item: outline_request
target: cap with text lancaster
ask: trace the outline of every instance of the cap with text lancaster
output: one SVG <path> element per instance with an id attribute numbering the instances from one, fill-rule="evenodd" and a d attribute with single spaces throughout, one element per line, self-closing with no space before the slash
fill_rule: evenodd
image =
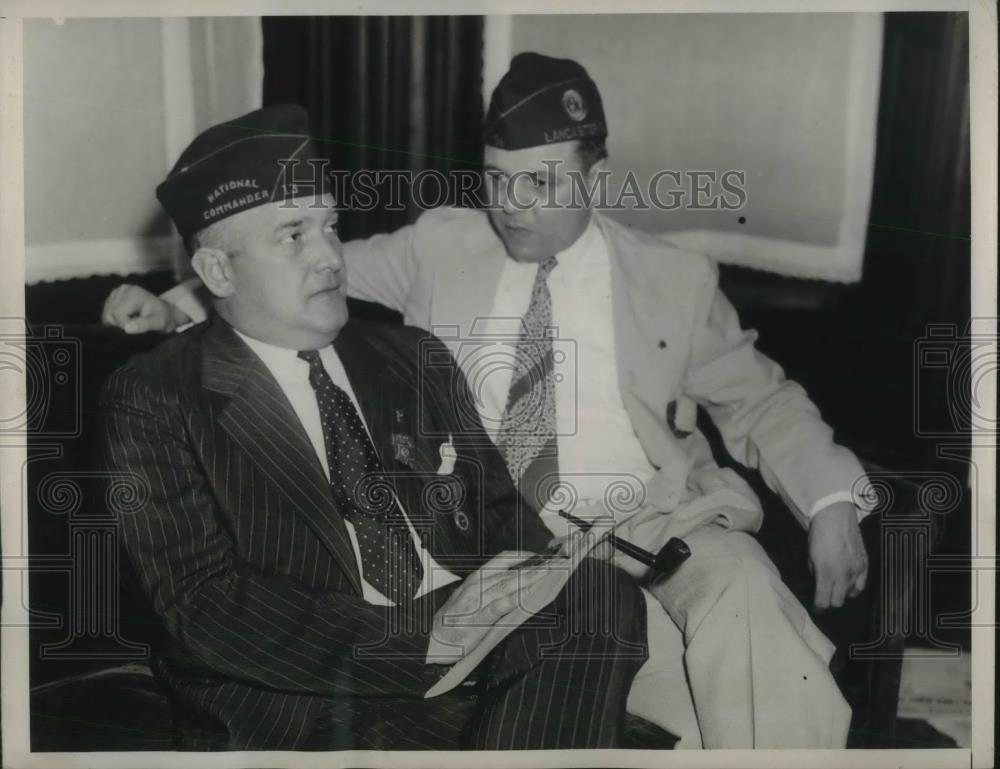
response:
<path id="1" fill-rule="evenodd" d="M 235 119 L 213 126 L 197 136 L 183 152 L 166 179 L 156 189 L 157 197 L 183 237 L 187 237 L 222 219 L 268 202 L 315 193 L 317 187 L 312 181 L 313 169 L 302 169 L 297 176 L 309 180 L 308 185 L 294 184 L 296 161 L 303 165 L 316 156 L 315 149 L 308 135 L 308 114 L 299 105 L 278 105 L 257 110 Z M 316 177 L 320 181 L 323 175 L 317 172 Z"/>
<path id="2" fill-rule="evenodd" d="M 595 83 L 581 65 L 571 59 L 558 59 L 535 53 L 520 53 L 512 59 L 509 71 L 502 78 L 493 93 L 485 121 L 484 143 L 508 151 L 572 140 L 606 138 L 607 128 L 601 98 Z"/>

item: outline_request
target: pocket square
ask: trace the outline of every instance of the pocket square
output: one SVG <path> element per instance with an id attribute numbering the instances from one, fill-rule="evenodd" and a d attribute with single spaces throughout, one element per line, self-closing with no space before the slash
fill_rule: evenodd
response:
<path id="1" fill-rule="evenodd" d="M 441 458 L 441 463 L 437 471 L 437 475 L 448 475 L 454 472 L 454 467 L 457 457 L 457 453 L 452 442 L 452 437 L 449 433 L 448 440 L 440 445 L 439 450 L 439 454 Z"/>

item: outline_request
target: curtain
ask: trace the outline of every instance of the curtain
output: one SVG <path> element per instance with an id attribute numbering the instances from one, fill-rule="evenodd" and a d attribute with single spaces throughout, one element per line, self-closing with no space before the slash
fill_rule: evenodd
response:
<path id="1" fill-rule="evenodd" d="M 967 13 L 887 13 L 877 153 L 865 269 L 865 285 L 872 294 L 872 324 L 897 328 L 906 336 L 919 337 L 927 323 L 954 323 L 962 332 L 970 316 L 970 219 L 969 48 Z M 902 303 L 883 301 L 890 291 L 906 298 Z"/>
<path id="2" fill-rule="evenodd" d="M 341 229 L 345 240 L 390 231 L 413 221 L 420 212 L 418 202 L 455 203 L 456 193 L 452 171 L 476 171 L 481 164 L 482 74 L 482 18 L 471 16 L 385 17 L 267 17 L 263 18 L 264 105 L 298 102 L 310 112 L 312 134 L 338 172 L 440 172 L 449 185 L 439 191 L 436 180 L 427 178 L 423 195 L 414 195 L 404 179 L 398 195 L 392 195 L 394 182 L 388 178 L 373 186 L 380 204 L 369 208 L 345 206 Z"/>
<path id="3" fill-rule="evenodd" d="M 251 16 L 238 17 L 197 17 L 181 20 L 187 23 L 190 49 L 193 111 L 196 131 L 200 132 L 215 124 L 235 118 L 261 106 L 262 72 L 262 41 L 260 17 Z"/>

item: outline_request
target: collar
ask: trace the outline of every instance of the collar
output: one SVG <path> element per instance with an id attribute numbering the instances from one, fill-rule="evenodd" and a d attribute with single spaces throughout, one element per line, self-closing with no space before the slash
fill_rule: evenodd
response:
<path id="1" fill-rule="evenodd" d="M 599 237 L 595 224 L 593 215 L 592 214 L 584 230 L 572 244 L 565 249 L 555 254 L 559 260 L 567 259 L 571 260 L 585 254 L 592 244 L 595 237 Z"/>
<path id="2" fill-rule="evenodd" d="M 298 369 L 303 370 L 308 374 L 308 363 L 298 358 L 297 351 L 287 348 L 280 347 L 251 337 L 234 328 L 235 332 L 265 364 L 277 378 L 280 372 L 294 371 Z"/>
<path id="3" fill-rule="evenodd" d="M 585 229 L 573 244 L 555 255 L 559 264 L 570 268 L 576 277 L 585 277 L 600 271 L 606 263 L 606 244 L 600 228 L 595 221 L 594 215 L 592 215 Z"/>
<path id="4" fill-rule="evenodd" d="M 309 373 L 308 363 L 298 357 L 298 351 L 273 345 L 248 336 L 234 328 L 235 332 L 263 362 L 278 381 L 307 381 Z M 348 378 L 340 358 L 331 343 L 319 350 L 321 360 L 334 382 L 343 387 Z"/>

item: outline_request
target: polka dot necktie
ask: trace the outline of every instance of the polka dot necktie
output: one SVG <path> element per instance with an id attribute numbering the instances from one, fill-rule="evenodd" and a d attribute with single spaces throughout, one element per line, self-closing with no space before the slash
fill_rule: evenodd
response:
<path id="1" fill-rule="evenodd" d="M 363 578 L 380 592 L 397 604 L 413 597 L 420 586 L 423 570 L 414 542 L 387 478 L 360 416 L 349 395 L 334 383 L 323 366 L 317 350 L 298 352 L 298 357 L 309 363 L 309 381 L 316 394 L 329 467 L 331 489 L 339 512 L 353 524 L 360 551 Z"/>
<path id="2" fill-rule="evenodd" d="M 514 368 L 506 406 L 497 437 L 497 445 L 522 496 L 537 510 L 541 510 L 549 498 L 558 478 L 558 448 L 556 436 L 556 413 L 551 295 L 547 283 L 548 276 L 557 265 L 556 257 L 552 256 L 538 265 L 528 309 L 523 317 L 522 327 L 516 348 Z"/>

